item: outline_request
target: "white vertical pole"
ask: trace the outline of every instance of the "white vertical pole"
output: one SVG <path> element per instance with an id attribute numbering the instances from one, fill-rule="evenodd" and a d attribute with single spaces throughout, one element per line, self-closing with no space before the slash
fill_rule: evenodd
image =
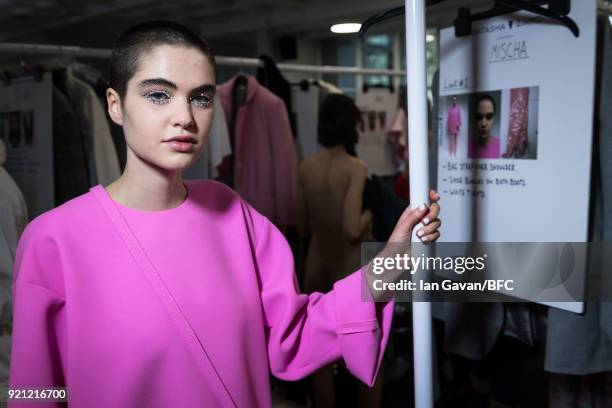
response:
<path id="1" fill-rule="evenodd" d="M 410 196 L 411 206 L 417 206 L 423 203 L 429 203 L 428 144 L 426 67 L 425 34 L 425 0 L 405 0 L 406 31 L 406 58 L 408 97 L 409 161 Z M 433 365 L 431 304 L 427 302 L 413 302 L 413 338 L 415 393 L 415 408 L 433 408 Z M 412 242 L 421 241 L 413 233 Z"/>

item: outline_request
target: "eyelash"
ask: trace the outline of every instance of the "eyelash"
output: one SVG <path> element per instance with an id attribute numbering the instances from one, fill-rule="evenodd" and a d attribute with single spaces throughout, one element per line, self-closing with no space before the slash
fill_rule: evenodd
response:
<path id="1" fill-rule="evenodd" d="M 161 90 L 154 90 L 156 91 L 151 91 L 144 94 L 144 98 L 149 101 L 153 103 L 158 105 L 162 105 L 170 103 L 175 97 L 170 96 L 168 92 Z M 203 93 L 195 96 L 189 97 L 189 102 L 194 104 L 194 106 L 204 108 L 208 108 L 212 103 L 212 97 L 211 97 Z M 199 102 L 195 102 L 199 98 L 203 98 L 206 100 Z M 165 99 L 159 99 L 160 95 Z"/>
<path id="2" fill-rule="evenodd" d="M 202 102 L 196 103 L 195 106 L 200 107 L 206 108 L 209 107 L 212 103 L 212 99 L 213 98 L 208 95 L 204 94 L 200 94 L 189 98 L 190 103 L 192 103 L 198 98 L 202 98 L 206 99 Z"/>

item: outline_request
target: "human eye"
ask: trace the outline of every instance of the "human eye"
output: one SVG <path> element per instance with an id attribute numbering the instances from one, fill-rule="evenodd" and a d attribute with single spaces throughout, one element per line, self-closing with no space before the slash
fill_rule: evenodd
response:
<path id="1" fill-rule="evenodd" d="M 153 90 L 155 91 L 150 91 L 145 93 L 144 96 L 145 99 L 151 102 L 159 105 L 166 104 L 170 102 L 172 98 L 169 94 L 168 92 L 161 90 Z"/>
<path id="2" fill-rule="evenodd" d="M 213 98 L 212 96 L 206 93 L 200 93 L 196 95 L 195 95 L 190 98 L 190 102 L 194 104 L 197 107 L 201 107 L 206 108 L 210 106 L 212 104 Z"/>

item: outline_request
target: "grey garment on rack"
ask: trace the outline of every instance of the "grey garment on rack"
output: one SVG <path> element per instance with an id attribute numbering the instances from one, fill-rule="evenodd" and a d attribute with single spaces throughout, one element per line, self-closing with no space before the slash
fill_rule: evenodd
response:
<path id="1" fill-rule="evenodd" d="M 588 302 L 583 316 L 555 309 L 549 311 L 545 369 L 551 372 L 566 374 L 582 375 L 612 370 L 612 302 Z M 606 19 L 598 19 L 598 71 L 600 75 L 596 90 L 598 103 L 593 144 L 590 225 L 589 241 L 612 241 L 612 114 L 612 40 L 612 31 Z"/>
<path id="2" fill-rule="evenodd" d="M 436 302 L 436 317 L 441 318 L 445 321 L 444 346 L 445 352 L 476 360 L 484 358 L 492 349 L 504 325 L 504 306 L 500 303 L 480 303 Z"/>
<path id="3" fill-rule="evenodd" d="M 526 303 L 467 303 L 445 302 L 447 303 L 437 303 L 438 310 L 443 304 L 444 312 L 445 330 L 444 347 L 445 351 L 474 360 L 482 359 L 493 349 L 500 335 L 508 337 L 512 337 L 529 346 L 533 346 L 537 340 L 541 339 L 543 332 L 538 305 Z"/>

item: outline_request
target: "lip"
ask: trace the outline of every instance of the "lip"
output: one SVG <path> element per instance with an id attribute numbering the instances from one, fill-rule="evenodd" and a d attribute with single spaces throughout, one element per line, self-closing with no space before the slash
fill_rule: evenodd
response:
<path id="1" fill-rule="evenodd" d="M 198 140 L 194 137 L 189 135 L 179 135 L 171 138 L 165 141 L 166 142 L 178 142 L 191 143 L 196 144 Z"/>

